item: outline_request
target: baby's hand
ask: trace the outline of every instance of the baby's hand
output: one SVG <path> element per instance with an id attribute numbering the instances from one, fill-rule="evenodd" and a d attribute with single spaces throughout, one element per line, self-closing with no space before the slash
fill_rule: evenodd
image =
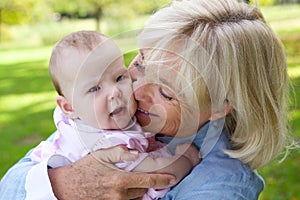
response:
<path id="1" fill-rule="evenodd" d="M 132 151 L 128 149 L 124 146 L 120 145 L 114 147 L 106 149 L 102 149 L 91 153 L 91 155 L 95 158 L 100 161 L 104 161 L 102 162 L 107 163 L 113 164 L 119 162 L 123 160 L 128 161 L 133 161 L 137 159 L 138 157 L 139 156 L 137 151 L 132 150 Z"/>
<path id="2" fill-rule="evenodd" d="M 201 156 L 200 153 L 196 147 L 191 143 L 183 143 L 185 144 L 180 144 L 176 146 L 175 155 L 180 155 L 184 156 L 191 162 L 192 166 L 194 166 L 198 164 L 201 160 Z"/>

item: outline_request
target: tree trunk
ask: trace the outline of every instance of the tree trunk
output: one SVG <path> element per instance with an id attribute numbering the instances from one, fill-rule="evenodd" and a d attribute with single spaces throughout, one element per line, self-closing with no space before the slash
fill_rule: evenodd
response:
<path id="1" fill-rule="evenodd" d="M 96 31 L 100 32 L 100 28 L 101 26 L 100 25 L 103 12 L 102 13 L 102 8 L 101 7 L 97 7 L 95 12 L 96 26 Z"/>
<path id="2" fill-rule="evenodd" d="M 2 10 L 0 7 L 0 44 L 2 41 Z"/>

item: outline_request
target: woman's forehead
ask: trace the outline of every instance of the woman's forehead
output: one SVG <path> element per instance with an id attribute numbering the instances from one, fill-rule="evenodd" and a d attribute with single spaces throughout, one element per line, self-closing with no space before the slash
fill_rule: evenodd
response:
<path id="1" fill-rule="evenodd" d="M 159 46 L 149 47 L 145 47 L 139 50 L 139 54 L 146 59 L 157 59 L 170 60 L 172 58 L 177 58 L 182 57 L 183 47 L 182 42 L 178 43 L 177 43 Z M 153 55 L 156 55 L 154 58 L 153 57 Z M 156 56 L 158 56 L 158 58 L 156 58 Z"/>

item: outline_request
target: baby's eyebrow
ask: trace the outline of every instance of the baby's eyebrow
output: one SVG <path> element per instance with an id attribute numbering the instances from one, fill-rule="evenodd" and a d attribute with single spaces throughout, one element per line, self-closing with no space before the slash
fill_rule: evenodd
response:
<path id="1" fill-rule="evenodd" d="M 114 76 L 126 73 L 128 72 L 128 70 L 125 66 L 124 64 L 124 67 L 119 67 L 113 71 L 111 75 Z"/>

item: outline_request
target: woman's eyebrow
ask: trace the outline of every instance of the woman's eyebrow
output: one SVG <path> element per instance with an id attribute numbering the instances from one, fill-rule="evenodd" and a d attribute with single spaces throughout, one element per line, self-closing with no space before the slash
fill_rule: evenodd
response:
<path id="1" fill-rule="evenodd" d="M 159 76 L 159 81 L 163 84 L 170 88 L 171 90 L 175 91 L 175 89 L 172 84 L 165 79 L 160 77 Z"/>

